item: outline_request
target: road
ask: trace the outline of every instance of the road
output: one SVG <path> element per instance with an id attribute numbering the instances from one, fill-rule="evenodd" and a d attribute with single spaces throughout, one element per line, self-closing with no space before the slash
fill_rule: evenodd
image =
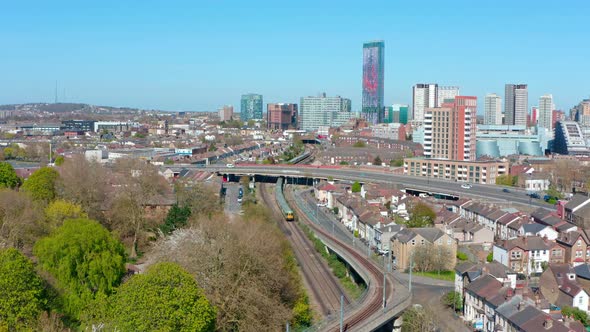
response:
<path id="1" fill-rule="evenodd" d="M 241 184 L 233 183 L 224 183 L 224 187 L 226 188 L 225 202 L 224 207 L 226 213 L 232 215 L 241 214 L 241 203 L 238 202 L 238 195 Z"/>
<path id="2" fill-rule="evenodd" d="M 256 174 L 274 176 L 307 177 L 352 181 L 392 184 L 400 184 L 412 188 L 428 190 L 434 192 L 452 194 L 462 197 L 482 198 L 488 201 L 509 202 L 536 207 L 549 208 L 542 201 L 529 198 L 524 190 L 516 188 L 511 188 L 509 193 L 503 192 L 504 187 L 495 185 L 473 184 L 470 189 L 461 188 L 461 183 L 451 181 L 408 176 L 381 171 L 371 171 L 337 167 L 325 168 L 319 168 L 307 166 L 290 166 L 286 165 L 274 166 L 265 165 L 257 166 L 238 166 L 231 168 L 215 165 L 206 167 L 207 170 L 235 174 Z M 187 168 L 197 167 L 188 164 Z"/>

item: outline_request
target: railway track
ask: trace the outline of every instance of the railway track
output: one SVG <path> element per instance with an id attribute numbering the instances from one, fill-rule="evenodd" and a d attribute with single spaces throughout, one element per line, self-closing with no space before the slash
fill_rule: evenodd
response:
<path id="1" fill-rule="evenodd" d="M 286 235 L 290 242 L 300 266 L 303 276 L 308 287 L 323 316 L 325 316 L 336 313 L 340 308 L 340 296 L 344 293 L 344 302 L 346 306 L 350 302 L 334 275 L 325 262 L 316 251 L 312 243 L 298 226 L 296 222 L 285 222 L 282 214 L 279 210 L 273 194 L 269 194 L 267 185 L 263 184 L 259 184 L 262 198 L 270 208 L 273 215 L 279 222 L 279 226 Z"/>
<path id="2" fill-rule="evenodd" d="M 360 326 L 362 322 L 369 318 L 382 309 L 383 283 L 383 274 L 375 264 L 349 246 L 333 236 L 328 232 L 317 226 L 297 204 L 291 204 L 291 207 L 299 218 L 317 233 L 337 244 L 343 250 L 360 264 L 371 275 L 372 279 L 370 283 L 369 297 L 365 300 L 366 304 L 344 320 L 344 331 L 350 331 Z M 289 191 L 285 191 L 285 197 L 289 196 L 289 201 L 294 202 L 292 195 Z M 338 331 L 338 327 L 331 326 L 331 330 Z M 391 292 L 390 290 L 386 295 L 387 299 Z"/>

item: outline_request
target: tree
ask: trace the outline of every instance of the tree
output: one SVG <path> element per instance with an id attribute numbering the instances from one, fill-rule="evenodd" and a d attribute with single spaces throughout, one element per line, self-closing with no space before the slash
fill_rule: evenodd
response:
<path id="1" fill-rule="evenodd" d="M 12 247 L 29 250 L 32 245 L 38 237 L 44 235 L 45 231 L 42 222 L 42 212 L 37 204 L 34 203 L 31 197 L 27 194 L 8 189 L 2 189 L 0 192 L 0 247 Z"/>
<path id="2" fill-rule="evenodd" d="M 48 202 L 54 199 L 56 195 L 56 182 L 59 177 L 59 173 L 53 168 L 49 167 L 43 167 L 31 174 L 31 176 L 22 184 L 22 189 L 30 194 L 36 200 Z"/>
<path id="3" fill-rule="evenodd" d="M 125 272 L 125 252 L 121 243 L 110 234 L 108 230 L 93 220 L 81 218 L 67 220 L 49 236 L 38 241 L 34 248 L 34 253 L 37 257 L 41 268 L 51 274 L 55 279 L 57 288 L 63 299 L 64 312 L 77 319 L 83 311 L 87 309 L 95 298 L 111 294 L 119 283 Z"/>
<path id="4" fill-rule="evenodd" d="M 493 262 L 493 252 L 491 252 L 487 255 L 486 260 L 488 262 Z"/>
<path id="5" fill-rule="evenodd" d="M 180 207 L 189 207 L 192 216 L 206 216 L 209 218 L 219 213 L 222 213 L 222 207 L 219 203 L 219 199 L 212 199 L 216 194 L 213 188 L 201 183 L 194 185 L 190 185 L 181 181 L 175 183 L 175 189 L 177 201 Z"/>
<path id="6" fill-rule="evenodd" d="M 258 205 L 252 205 L 244 208 L 244 217 L 229 224 L 223 214 L 217 214 L 212 217 L 193 215 L 189 221 L 190 227 L 178 230 L 155 245 L 148 255 L 147 265 L 162 262 L 175 262 L 187 270 L 203 289 L 207 297 L 217 309 L 217 331 L 269 331 L 280 330 L 286 322 L 292 319 L 296 302 L 301 299 L 301 283 L 296 281 L 298 277 L 296 259 L 287 260 L 285 253 L 291 250 L 266 209 Z"/>
<path id="7" fill-rule="evenodd" d="M 403 166 L 404 162 L 403 158 L 398 158 L 396 159 L 392 159 L 390 162 L 390 166 L 395 167 L 399 167 Z"/>
<path id="8" fill-rule="evenodd" d="M 373 161 L 373 165 L 377 165 L 380 166 L 382 165 L 382 161 L 380 157 L 381 156 L 376 156 Z"/>
<path id="9" fill-rule="evenodd" d="M 131 238 L 132 240 L 130 254 L 130 258 L 136 258 L 139 241 L 143 231 L 157 227 L 161 220 L 154 220 L 146 216 L 144 209 L 149 204 L 155 201 L 162 199 L 169 189 L 168 185 L 163 177 L 159 175 L 157 168 L 142 161 L 137 159 L 118 159 L 115 166 L 119 176 L 118 181 L 121 185 L 114 196 L 114 201 L 109 212 L 109 218 L 112 228 L 120 232 L 121 236 Z"/>
<path id="10" fill-rule="evenodd" d="M 559 191 L 557 190 L 555 186 L 551 185 L 551 187 L 550 185 L 547 191 L 546 189 L 546 194 L 550 196 L 550 198 L 553 198 L 559 200 L 559 199 L 563 199 L 563 194 Z"/>
<path id="11" fill-rule="evenodd" d="M 180 207 L 176 204 L 169 210 L 163 225 L 160 226 L 160 230 L 165 234 L 168 235 L 178 228 L 187 224 L 188 219 L 191 215 L 191 211 L 188 206 Z"/>
<path id="12" fill-rule="evenodd" d="M 351 189 L 352 193 L 357 193 L 361 192 L 362 188 L 362 186 L 359 181 L 355 181 L 352 186 Z"/>
<path id="13" fill-rule="evenodd" d="M 466 261 L 468 259 L 468 255 L 466 253 L 459 251 L 458 250 L 456 255 L 457 259 L 458 259 L 462 261 Z"/>
<path id="14" fill-rule="evenodd" d="M 103 218 L 102 209 L 107 197 L 106 193 L 110 178 L 110 174 L 102 165 L 95 161 L 91 162 L 87 161 L 83 155 L 78 155 L 66 161 L 59 169 L 60 176 L 57 182 L 58 197 L 80 205 L 90 218 L 99 219 Z"/>
<path id="15" fill-rule="evenodd" d="M 406 226 L 410 228 L 428 227 L 433 225 L 434 221 L 436 218 L 436 213 L 426 204 L 422 202 L 414 204 L 410 207 L 409 211 L 410 215 L 410 220 L 406 222 Z"/>
<path id="16" fill-rule="evenodd" d="M 513 176 L 509 174 L 504 174 L 506 175 L 500 175 L 497 177 L 496 178 L 496 185 L 512 186 L 516 186 L 517 182 L 518 182 L 518 178 L 517 176 Z"/>
<path id="17" fill-rule="evenodd" d="M 422 272 L 443 271 L 453 269 L 453 261 L 454 254 L 447 246 L 427 244 L 418 246 L 412 251 L 413 259 L 413 266 L 416 271 Z"/>
<path id="18" fill-rule="evenodd" d="M 432 332 L 437 331 L 437 326 L 433 319 L 433 315 L 421 306 L 415 305 L 405 310 L 402 316 L 403 320 L 402 327 L 402 331 L 407 332 Z"/>
<path id="19" fill-rule="evenodd" d="M 54 165 L 59 167 L 59 166 L 63 165 L 63 164 L 65 160 L 63 156 L 61 155 L 60 155 L 56 157 L 54 161 Z"/>
<path id="20" fill-rule="evenodd" d="M 56 228 L 61 226 L 66 219 L 88 218 L 87 214 L 85 213 L 80 205 L 61 199 L 57 199 L 49 204 L 45 209 L 45 215 L 48 225 L 52 228 Z"/>
<path id="21" fill-rule="evenodd" d="M 574 307 L 564 306 L 563 306 L 561 310 L 561 312 L 563 316 L 572 318 L 579 321 L 580 322 L 586 327 L 590 325 L 590 318 L 586 312 Z"/>
<path id="22" fill-rule="evenodd" d="M 358 141 L 353 144 L 353 147 L 358 148 L 362 148 L 366 147 L 366 143 L 363 141 Z"/>
<path id="23" fill-rule="evenodd" d="M 21 184 L 21 179 L 17 175 L 12 165 L 6 162 L 0 162 L 0 187 L 9 188 L 15 188 Z"/>
<path id="24" fill-rule="evenodd" d="M 16 249 L 12 248 L 0 250 L 0 330 L 33 330 L 35 326 L 37 318 L 42 311 L 47 302 L 45 296 L 42 280 L 36 273 L 32 262 Z"/>
<path id="25" fill-rule="evenodd" d="M 338 164 L 345 166 L 345 165 L 349 165 L 350 164 L 346 161 L 342 161 Z"/>
<path id="26" fill-rule="evenodd" d="M 215 331 L 215 324 L 216 310 L 209 302 L 193 277 L 176 263 L 160 263 L 151 266 L 145 274 L 136 275 L 121 286 L 111 300 L 110 322 L 106 324 L 117 330 L 128 331 Z"/>
<path id="27" fill-rule="evenodd" d="M 454 309 L 456 311 L 461 311 L 463 307 L 462 295 L 458 292 L 452 291 L 445 294 L 442 299 L 443 303 L 449 307 Z"/>

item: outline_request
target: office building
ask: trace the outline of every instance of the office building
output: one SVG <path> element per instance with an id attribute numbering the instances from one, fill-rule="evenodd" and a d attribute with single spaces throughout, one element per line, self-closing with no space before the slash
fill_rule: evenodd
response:
<path id="1" fill-rule="evenodd" d="M 501 97 L 494 93 L 490 93 L 485 96 L 484 113 L 484 125 L 502 125 L 502 112 Z"/>
<path id="2" fill-rule="evenodd" d="M 269 103 L 267 106 L 267 125 L 269 129 L 285 130 L 289 129 L 293 129 L 297 127 L 297 119 L 298 109 L 297 104 L 285 103 Z"/>
<path id="3" fill-rule="evenodd" d="M 61 129 L 68 131 L 75 131 L 90 132 L 94 131 L 94 125 L 96 121 L 90 120 L 66 120 L 62 121 L 63 128 Z"/>
<path id="4" fill-rule="evenodd" d="M 590 126 L 590 99 L 586 99 L 582 101 L 573 109 L 572 119 L 580 123 L 581 126 Z"/>
<path id="5" fill-rule="evenodd" d="M 263 96 L 258 94 L 246 94 L 241 96 L 241 102 L 240 117 L 241 121 L 247 122 L 249 120 L 263 120 Z"/>
<path id="6" fill-rule="evenodd" d="M 412 119 L 414 122 L 421 123 L 424 121 L 424 113 L 425 109 L 437 107 L 438 103 L 437 101 L 438 93 L 437 95 L 438 84 L 416 84 L 413 88 L 413 102 L 412 113 L 413 111 Z"/>
<path id="7" fill-rule="evenodd" d="M 444 179 L 461 182 L 466 182 L 486 184 L 495 184 L 497 176 L 508 174 L 509 170 L 509 161 L 462 161 L 439 159 L 415 158 L 406 158 L 404 161 L 404 174 L 412 176 L 418 176 Z"/>
<path id="8" fill-rule="evenodd" d="M 396 106 L 399 110 L 399 122 L 404 125 L 408 123 L 409 111 L 409 105 L 405 105 L 395 104 L 393 105 L 395 113 Z"/>
<path id="9" fill-rule="evenodd" d="M 351 100 L 349 99 L 338 96 L 332 97 L 327 97 L 325 93 L 323 93 L 317 96 L 302 97 L 300 101 L 300 112 L 299 121 L 300 129 L 308 131 L 314 131 L 319 129 L 319 127 L 338 127 L 348 122 L 355 115 L 351 111 Z"/>
<path id="10" fill-rule="evenodd" d="M 384 41 L 375 41 L 363 44 L 363 76 L 362 87 L 363 91 L 362 98 L 362 110 L 361 108 L 362 117 L 366 119 L 368 123 L 375 124 L 383 122 L 384 92 Z"/>
<path id="11" fill-rule="evenodd" d="M 540 97 L 539 102 L 539 112 L 537 125 L 541 128 L 545 128 L 551 131 L 553 127 L 552 118 L 554 107 L 552 94 L 548 94 Z"/>
<path id="12" fill-rule="evenodd" d="M 424 118 L 424 154 L 426 158 L 460 160 L 476 160 L 476 131 L 477 97 L 467 96 L 457 96 L 453 103 L 444 103 L 445 107 L 435 108 L 426 108 Z"/>
<path id="13" fill-rule="evenodd" d="M 233 119 L 233 106 L 229 105 L 224 105 L 223 107 L 218 109 L 218 115 L 220 119 L 220 121 L 229 121 Z"/>
<path id="14" fill-rule="evenodd" d="M 460 88 L 457 86 L 438 86 L 436 94 L 437 94 L 437 103 L 436 107 L 442 107 L 443 103 L 448 102 L 452 102 L 452 100 L 456 97 L 460 95 Z"/>
<path id="15" fill-rule="evenodd" d="M 590 151 L 587 144 L 580 126 L 578 122 L 572 121 L 560 121 L 556 123 L 555 135 L 552 152 L 565 155 L 590 155 Z"/>
<path id="16" fill-rule="evenodd" d="M 528 88 L 526 84 L 505 84 L 505 120 L 504 124 L 509 125 L 526 125 L 528 106 Z"/>

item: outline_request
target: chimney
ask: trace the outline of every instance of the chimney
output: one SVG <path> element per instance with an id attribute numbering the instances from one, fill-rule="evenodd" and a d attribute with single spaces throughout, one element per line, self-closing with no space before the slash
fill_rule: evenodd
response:
<path id="1" fill-rule="evenodd" d="M 550 316 L 546 316 L 544 322 L 543 321 L 543 326 L 545 330 L 549 330 L 552 329 L 553 320 L 552 320 Z"/>

